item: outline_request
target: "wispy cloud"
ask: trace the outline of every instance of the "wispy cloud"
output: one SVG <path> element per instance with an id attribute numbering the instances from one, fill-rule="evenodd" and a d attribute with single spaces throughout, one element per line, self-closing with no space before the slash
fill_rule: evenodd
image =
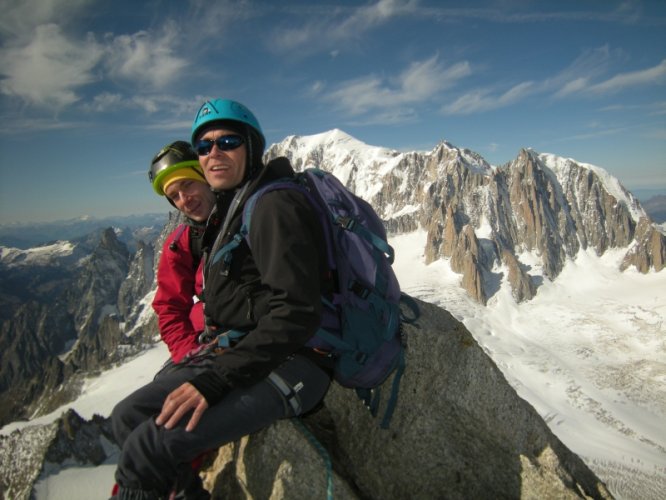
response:
<path id="1" fill-rule="evenodd" d="M 505 92 L 497 94 L 493 94 L 491 90 L 479 90 L 467 93 L 458 98 L 450 104 L 446 105 L 441 109 L 442 113 L 452 115 L 458 114 L 463 115 L 484 112 L 507 106 L 515 103 L 534 93 L 538 92 L 538 87 L 533 81 L 527 81 L 515 85 Z"/>
<path id="2" fill-rule="evenodd" d="M 346 44 L 351 41 L 360 39 L 367 32 L 397 17 L 415 13 L 419 3 L 415 0 L 380 0 L 376 3 L 352 9 L 344 8 L 326 9 L 310 11 L 306 10 L 309 14 L 302 25 L 293 28 L 276 30 L 270 39 L 270 48 L 279 52 L 292 52 L 297 50 L 302 54 L 324 51 L 331 53 L 333 47 L 339 44 Z"/>
<path id="3" fill-rule="evenodd" d="M 613 136 L 626 133 L 629 129 L 628 127 L 615 127 L 613 128 L 605 128 L 581 133 L 549 140 L 548 143 L 559 143 L 575 141 L 586 141 L 597 138 Z"/>
<path id="4" fill-rule="evenodd" d="M 666 82 L 666 58 L 661 63 L 651 68 L 630 72 L 621 73 L 597 84 L 593 85 L 586 89 L 587 92 L 595 94 L 602 94 L 620 91 L 626 89 L 640 86 L 660 84 Z"/>
<path id="5" fill-rule="evenodd" d="M 182 42 L 180 31 L 173 22 L 168 22 L 155 32 L 141 31 L 134 34 L 115 36 L 109 33 L 99 42 L 91 32 L 82 38 L 66 34 L 60 25 L 53 23 L 38 25 L 0 50 L 0 93 L 16 98 L 31 106 L 58 111 L 79 102 L 84 88 L 90 84 L 104 82 L 112 85 L 119 82 L 136 89 L 141 94 L 162 90 L 174 82 L 188 64 L 187 60 L 176 53 Z M 104 93 L 87 105 L 88 110 L 108 108 L 114 98 L 112 93 Z"/>
<path id="6" fill-rule="evenodd" d="M 666 128 L 659 128 L 661 129 L 656 129 L 651 131 L 646 134 L 646 137 L 654 139 L 657 139 L 666 141 Z"/>
<path id="7" fill-rule="evenodd" d="M 130 35 L 122 35 L 111 39 L 107 51 L 107 64 L 111 76 L 115 78 L 121 78 L 130 82 L 137 82 L 142 85 L 149 85 L 151 89 L 161 89 L 169 85 L 187 65 L 187 61 L 183 58 L 176 55 L 176 48 L 180 41 L 178 27 L 173 23 L 166 23 L 158 34 L 143 31 Z"/>
<path id="8" fill-rule="evenodd" d="M 627 56 L 619 49 L 612 49 L 607 45 L 585 50 L 567 67 L 543 81 L 543 89 L 547 92 L 554 92 L 554 97 L 563 98 L 571 96 L 584 91 L 591 85 L 593 81 L 601 79 L 610 72 L 613 65 L 621 63 Z"/>
<path id="9" fill-rule="evenodd" d="M 383 23 L 395 17 L 407 14 L 414 12 L 418 2 L 411 0 L 407 1 L 401 0 L 381 0 L 376 3 L 358 9 L 349 17 L 331 31 L 338 37 L 347 37 L 352 36 L 356 33 L 367 30 Z"/>
<path id="10" fill-rule="evenodd" d="M 611 51 L 607 45 L 593 50 L 586 51 L 567 68 L 546 82 L 545 88 L 549 90 L 553 85 L 561 87 L 553 94 L 557 98 L 562 98 L 576 96 L 598 96 L 622 91 L 627 89 L 650 85 L 658 85 L 666 82 L 666 58 L 658 64 L 649 68 L 622 72 L 609 76 L 613 66 L 620 64 L 626 64 L 627 56 L 620 51 Z"/>
<path id="11" fill-rule="evenodd" d="M 609 112 L 641 111 L 650 116 L 657 116 L 666 114 L 666 101 L 660 101 L 643 104 L 614 104 L 600 108 L 600 111 Z"/>
<path id="12" fill-rule="evenodd" d="M 565 9 L 537 10 L 522 6 L 525 4 L 529 6 L 529 2 L 503 2 L 502 8 L 489 7 L 485 8 L 458 8 L 423 6 L 416 10 L 419 15 L 443 22 L 487 21 L 492 23 L 513 24 L 554 22 L 598 22 L 628 24 L 640 23 L 655 25 L 664 25 L 666 20 L 662 18 L 647 17 L 643 15 L 643 9 L 640 1 L 630 0 L 623 2 L 616 7 L 608 2 L 597 3 L 598 10 L 569 10 Z"/>
<path id="13" fill-rule="evenodd" d="M 51 120 L 47 120 L 42 117 L 37 118 L 29 117 L 31 118 L 11 116 L 8 120 L 5 116 L 0 116 L 0 134 L 5 135 L 22 135 L 29 131 L 41 131 L 64 130 L 79 129 L 89 124 L 80 120 L 75 121 Z"/>
<path id="14" fill-rule="evenodd" d="M 662 102 L 653 103 L 650 107 L 650 115 L 662 115 L 666 114 L 666 101 L 660 101 Z"/>
<path id="15" fill-rule="evenodd" d="M 462 62 L 446 67 L 440 63 L 436 55 L 426 60 L 412 63 L 408 68 L 395 77 L 387 77 L 372 75 L 340 83 L 322 97 L 326 100 L 333 103 L 342 110 L 352 115 L 358 115 L 369 112 L 379 112 L 393 116 L 393 122 L 397 117 L 411 116 L 412 112 L 403 108 L 406 105 L 425 102 L 470 74 L 471 70 L 469 63 Z"/>
<path id="16" fill-rule="evenodd" d="M 17 38 L 30 37 L 35 29 L 39 26 L 54 23 L 60 25 L 74 23 L 87 6 L 93 4 L 96 0 L 12 0 L 3 3 L 0 19 L 0 33 Z"/>
<path id="17" fill-rule="evenodd" d="M 660 85 L 666 82 L 666 60 L 662 60 L 660 64 L 650 68 L 608 76 L 612 67 L 618 64 L 626 64 L 626 54 L 619 50 L 611 50 L 607 45 L 594 49 L 585 51 L 570 65 L 561 71 L 545 79 L 515 83 L 507 90 L 498 89 L 497 86 L 474 89 L 459 96 L 452 103 L 442 106 L 442 114 L 457 115 L 480 113 L 505 107 L 519 102 L 536 95 L 546 98 L 562 99 L 577 97 L 594 97 L 648 85 Z"/>
<path id="18" fill-rule="evenodd" d="M 140 95 L 136 95 L 128 97 L 118 93 L 113 93 L 105 92 L 95 96 L 90 103 L 83 106 L 86 111 L 97 113 L 115 112 L 129 110 L 140 110 L 147 114 L 160 113 L 161 121 L 167 122 L 185 116 L 189 117 L 205 98 L 198 96 L 194 98 L 184 99 L 171 95 L 164 94 Z"/>
<path id="19" fill-rule="evenodd" d="M 90 34 L 82 41 L 69 40 L 56 24 L 48 24 L 36 27 L 33 38 L 24 46 L 7 48 L 0 53 L 0 73 L 3 77 L 0 83 L 0 92 L 6 95 L 20 98 L 30 104 L 48 108 L 57 109 L 70 105 L 79 99 L 76 90 L 85 85 L 94 82 L 99 78 L 94 71 L 104 54 L 103 49 Z"/>
<path id="20" fill-rule="evenodd" d="M 213 2 L 206 0 L 188 0 L 189 12 L 185 12 L 185 2 L 178 2 L 178 9 L 182 11 L 182 17 L 178 20 L 182 25 L 183 35 L 187 37 L 190 47 L 197 46 L 202 43 L 210 44 L 211 39 L 215 39 L 217 44 L 222 44 L 227 33 L 234 24 L 247 22 L 262 16 L 270 16 L 272 11 L 276 8 L 275 5 L 270 4 L 263 5 L 259 8 L 250 0 L 217 0 Z"/>

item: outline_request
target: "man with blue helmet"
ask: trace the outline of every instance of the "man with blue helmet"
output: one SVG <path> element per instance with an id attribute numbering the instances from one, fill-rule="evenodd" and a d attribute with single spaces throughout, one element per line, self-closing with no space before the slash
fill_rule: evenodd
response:
<path id="1" fill-rule="evenodd" d="M 254 208 L 247 242 L 241 241 L 231 262 L 218 258 L 218 250 L 227 244 L 240 229 L 243 209 L 249 197 L 267 183 L 295 175 L 287 158 L 278 158 L 265 165 L 262 160 L 266 139 L 252 111 L 236 101 L 217 99 L 203 104 L 197 113 L 192 128 L 192 142 L 207 181 L 216 195 L 216 206 L 208 221 L 203 242 L 206 258 L 204 272 L 207 333 L 217 340 L 198 355 L 181 362 L 177 370 L 162 376 L 134 393 L 117 405 L 112 414 L 114 433 L 123 447 L 116 474 L 119 498 L 163 498 L 193 482 L 190 461 L 207 450 L 218 447 L 261 429 L 279 419 L 299 415 L 316 407 L 326 394 L 332 377 L 332 359 L 306 346 L 321 323 L 321 295 L 334 288 L 327 269 L 324 236 L 317 217 L 304 194 L 294 189 L 273 190 L 262 195 Z M 207 498 L 203 489 L 187 498 Z"/>

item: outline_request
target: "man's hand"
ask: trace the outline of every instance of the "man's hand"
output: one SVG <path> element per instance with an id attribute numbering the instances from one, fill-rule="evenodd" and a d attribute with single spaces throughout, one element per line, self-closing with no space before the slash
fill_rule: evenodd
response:
<path id="1" fill-rule="evenodd" d="M 173 428 L 189 411 L 194 410 L 186 427 L 186 431 L 192 431 L 197 425 L 204 411 L 208 408 L 208 404 L 204 397 L 194 386 L 189 383 L 185 383 L 170 393 L 165 400 L 161 411 L 156 420 L 156 425 L 163 425 L 167 429 Z"/>

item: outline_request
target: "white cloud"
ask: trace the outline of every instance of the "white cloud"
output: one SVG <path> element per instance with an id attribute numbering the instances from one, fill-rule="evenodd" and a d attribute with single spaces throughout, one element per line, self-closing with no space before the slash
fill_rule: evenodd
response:
<path id="1" fill-rule="evenodd" d="M 274 6 L 267 4 L 259 8 L 250 1 L 246 0 L 217 0 L 213 2 L 206 0 L 189 0 L 190 13 L 179 21 L 183 24 L 183 28 L 192 43 L 210 42 L 211 37 L 218 43 L 223 35 L 227 32 L 230 25 L 243 21 L 251 20 L 255 17 L 268 14 Z"/>
<path id="2" fill-rule="evenodd" d="M 425 61 L 412 63 L 408 69 L 400 75 L 399 79 L 400 87 L 409 101 L 414 100 L 419 101 L 429 97 L 444 89 L 452 86 L 459 80 L 471 74 L 471 69 L 469 63 L 465 61 L 453 65 L 447 68 L 442 67 L 437 60 L 437 56 L 435 56 Z"/>
<path id="3" fill-rule="evenodd" d="M 104 92 L 95 96 L 90 104 L 85 105 L 83 108 L 89 111 L 101 113 L 122 110 L 135 110 L 139 109 L 149 114 L 160 112 L 162 116 L 169 116 L 169 122 L 181 116 L 190 116 L 203 99 L 200 97 L 189 99 L 184 99 L 170 95 L 159 94 L 147 96 L 138 96 L 126 97 L 120 94 Z"/>
<path id="4" fill-rule="evenodd" d="M 112 109 L 116 109 L 123 104 L 124 99 L 120 94 L 116 94 L 105 92 L 95 96 L 90 104 L 85 105 L 84 108 L 90 110 L 97 112 L 104 112 Z"/>
<path id="5" fill-rule="evenodd" d="M 666 58 L 657 65 L 651 68 L 637 71 L 622 73 L 595 85 L 589 87 L 587 90 L 592 93 L 606 93 L 619 91 L 628 88 L 647 85 L 653 85 L 663 83 L 666 79 Z"/>
<path id="6" fill-rule="evenodd" d="M 6 95 L 19 98 L 31 105 L 57 110 L 71 105 L 80 100 L 79 89 L 104 78 L 103 68 L 107 69 L 110 76 L 141 88 L 142 92 L 163 89 L 180 77 L 187 64 L 186 60 L 176 55 L 176 48 L 180 41 L 179 32 L 174 24 L 167 23 L 158 35 L 143 31 L 130 35 L 114 36 L 108 33 L 105 47 L 89 33 L 82 41 L 67 36 L 57 24 L 48 24 L 35 27 L 33 37 L 0 52 L 0 92 Z M 90 110 L 105 110 L 114 105 L 128 106 L 128 101 L 113 93 L 107 92 L 98 95 L 86 107 Z M 157 109 L 149 102 L 144 101 L 135 105 L 151 112 Z"/>
<path id="7" fill-rule="evenodd" d="M 589 78 L 581 77 L 565 83 L 563 87 L 554 95 L 557 97 L 565 97 L 579 92 L 585 89 L 589 84 Z"/>
<path id="8" fill-rule="evenodd" d="M 445 114 L 458 114 L 462 115 L 488 111 L 507 106 L 513 104 L 538 91 L 538 87 L 534 82 L 528 81 L 517 84 L 504 93 L 496 95 L 491 95 L 491 90 L 478 90 L 467 93 L 458 98 L 454 102 L 443 107 L 441 111 Z"/>
<path id="9" fill-rule="evenodd" d="M 354 36 L 356 33 L 365 31 L 375 26 L 383 23 L 394 17 L 413 12 L 416 6 L 417 2 L 413 1 L 389 0 L 379 0 L 377 3 L 360 8 L 354 12 L 351 16 L 335 27 L 333 32 L 339 37 L 345 37 Z"/>
<path id="10" fill-rule="evenodd" d="M 378 110 L 384 112 L 386 108 L 397 108 L 402 105 L 426 101 L 470 74 L 471 70 L 468 62 L 462 62 L 446 68 L 438 62 L 436 55 L 427 60 L 413 63 L 404 71 L 396 77 L 392 79 L 372 75 L 341 83 L 332 92 L 325 96 L 326 100 L 336 103 L 340 108 L 349 113 L 355 115 L 370 111 Z"/>
<path id="11" fill-rule="evenodd" d="M 328 8 L 317 10 L 315 14 L 305 9 L 310 14 L 303 25 L 290 29 L 281 29 L 276 31 L 270 41 L 270 48 L 282 52 L 291 52 L 298 49 L 300 55 L 325 50 L 331 52 L 331 47 L 340 44 L 345 44 L 352 40 L 357 40 L 370 30 L 395 18 L 416 12 L 418 2 L 414 0 L 380 0 L 373 4 L 353 9 L 343 8 Z M 333 50 L 337 53 L 338 49 Z"/>
<path id="12" fill-rule="evenodd" d="M 600 128 L 594 128 L 596 129 L 589 132 L 585 132 L 569 136 L 551 139 L 547 142 L 554 144 L 573 141 L 587 141 L 591 139 L 597 139 L 595 138 L 614 136 L 627 133 L 628 127 Z"/>
<path id="13" fill-rule="evenodd" d="M 660 84 L 666 82 L 666 59 L 653 67 L 641 70 L 620 73 L 610 77 L 606 76 L 610 73 L 612 64 L 626 64 L 628 56 L 619 50 L 611 51 L 607 45 L 593 50 L 585 51 L 571 66 L 552 78 L 544 81 L 544 88 L 559 87 L 554 96 L 558 98 L 570 97 L 577 95 L 602 95 L 640 86 Z"/>
<path id="14" fill-rule="evenodd" d="M 413 108 L 404 106 L 398 106 L 385 109 L 377 109 L 374 113 L 366 115 L 361 118 L 348 120 L 348 124 L 355 126 L 389 125 L 396 124 L 402 124 L 416 121 L 419 117 Z"/>
<path id="15" fill-rule="evenodd" d="M 310 93 L 314 95 L 318 94 L 323 91 L 326 85 L 323 81 L 316 81 L 311 85 L 310 89 Z"/>
<path id="16" fill-rule="evenodd" d="M 584 51 L 570 66 L 550 77 L 539 81 L 528 81 L 515 84 L 508 90 L 503 92 L 489 87 L 472 90 L 458 97 L 451 103 L 442 108 L 443 114 L 470 114 L 484 112 L 508 106 L 534 95 L 550 95 L 559 99 L 577 96 L 594 96 L 646 85 L 657 85 L 666 81 L 666 59 L 656 66 L 643 70 L 623 73 L 604 79 L 613 63 L 626 61 L 626 54 L 620 50 L 612 50 L 607 45 L 590 50 Z"/>
<path id="17" fill-rule="evenodd" d="M 0 83 L 0 90 L 3 94 L 20 98 L 31 104 L 56 109 L 75 103 L 79 98 L 75 90 L 98 79 L 93 70 L 103 56 L 103 50 L 90 34 L 81 42 L 68 39 L 57 25 L 48 24 L 37 27 L 32 38 L 26 45 L 9 48 L 0 53 L 0 71 L 4 77 Z"/>
<path id="18" fill-rule="evenodd" d="M 0 32 L 20 38 L 31 36 L 34 30 L 39 26 L 53 23 L 61 25 L 75 20 L 86 5 L 94 3 L 94 0 L 3 0 L 2 14 L 0 18 Z"/>
<path id="19" fill-rule="evenodd" d="M 175 55 L 175 49 L 180 40 L 179 31 L 174 24 L 168 23 L 158 37 L 144 30 L 131 35 L 123 35 L 113 38 L 108 48 L 108 58 L 107 62 L 111 76 L 132 82 L 138 82 L 149 85 L 153 89 L 160 89 L 165 87 L 182 74 L 182 70 L 187 66 L 186 60 Z"/>

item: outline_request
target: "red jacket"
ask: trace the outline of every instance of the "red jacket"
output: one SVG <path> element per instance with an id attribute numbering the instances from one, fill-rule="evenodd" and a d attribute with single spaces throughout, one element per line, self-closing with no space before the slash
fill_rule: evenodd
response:
<path id="1" fill-rule="evenodd" d="M 192 349 L 199 346 L 197 338 L 204 328 L 203 304 L 195 297 L 202 294 L 203 284 L 202 259 L 193 257 L 190 244 L 193 228 L 188 225 L 181 225 L 166 238 L 158 266 L 157 275 L 157 290 L 152 305 L 158 316 L 158 322 L 161 338 L 167 345 L 173 361 L 177 362 Z"/>

